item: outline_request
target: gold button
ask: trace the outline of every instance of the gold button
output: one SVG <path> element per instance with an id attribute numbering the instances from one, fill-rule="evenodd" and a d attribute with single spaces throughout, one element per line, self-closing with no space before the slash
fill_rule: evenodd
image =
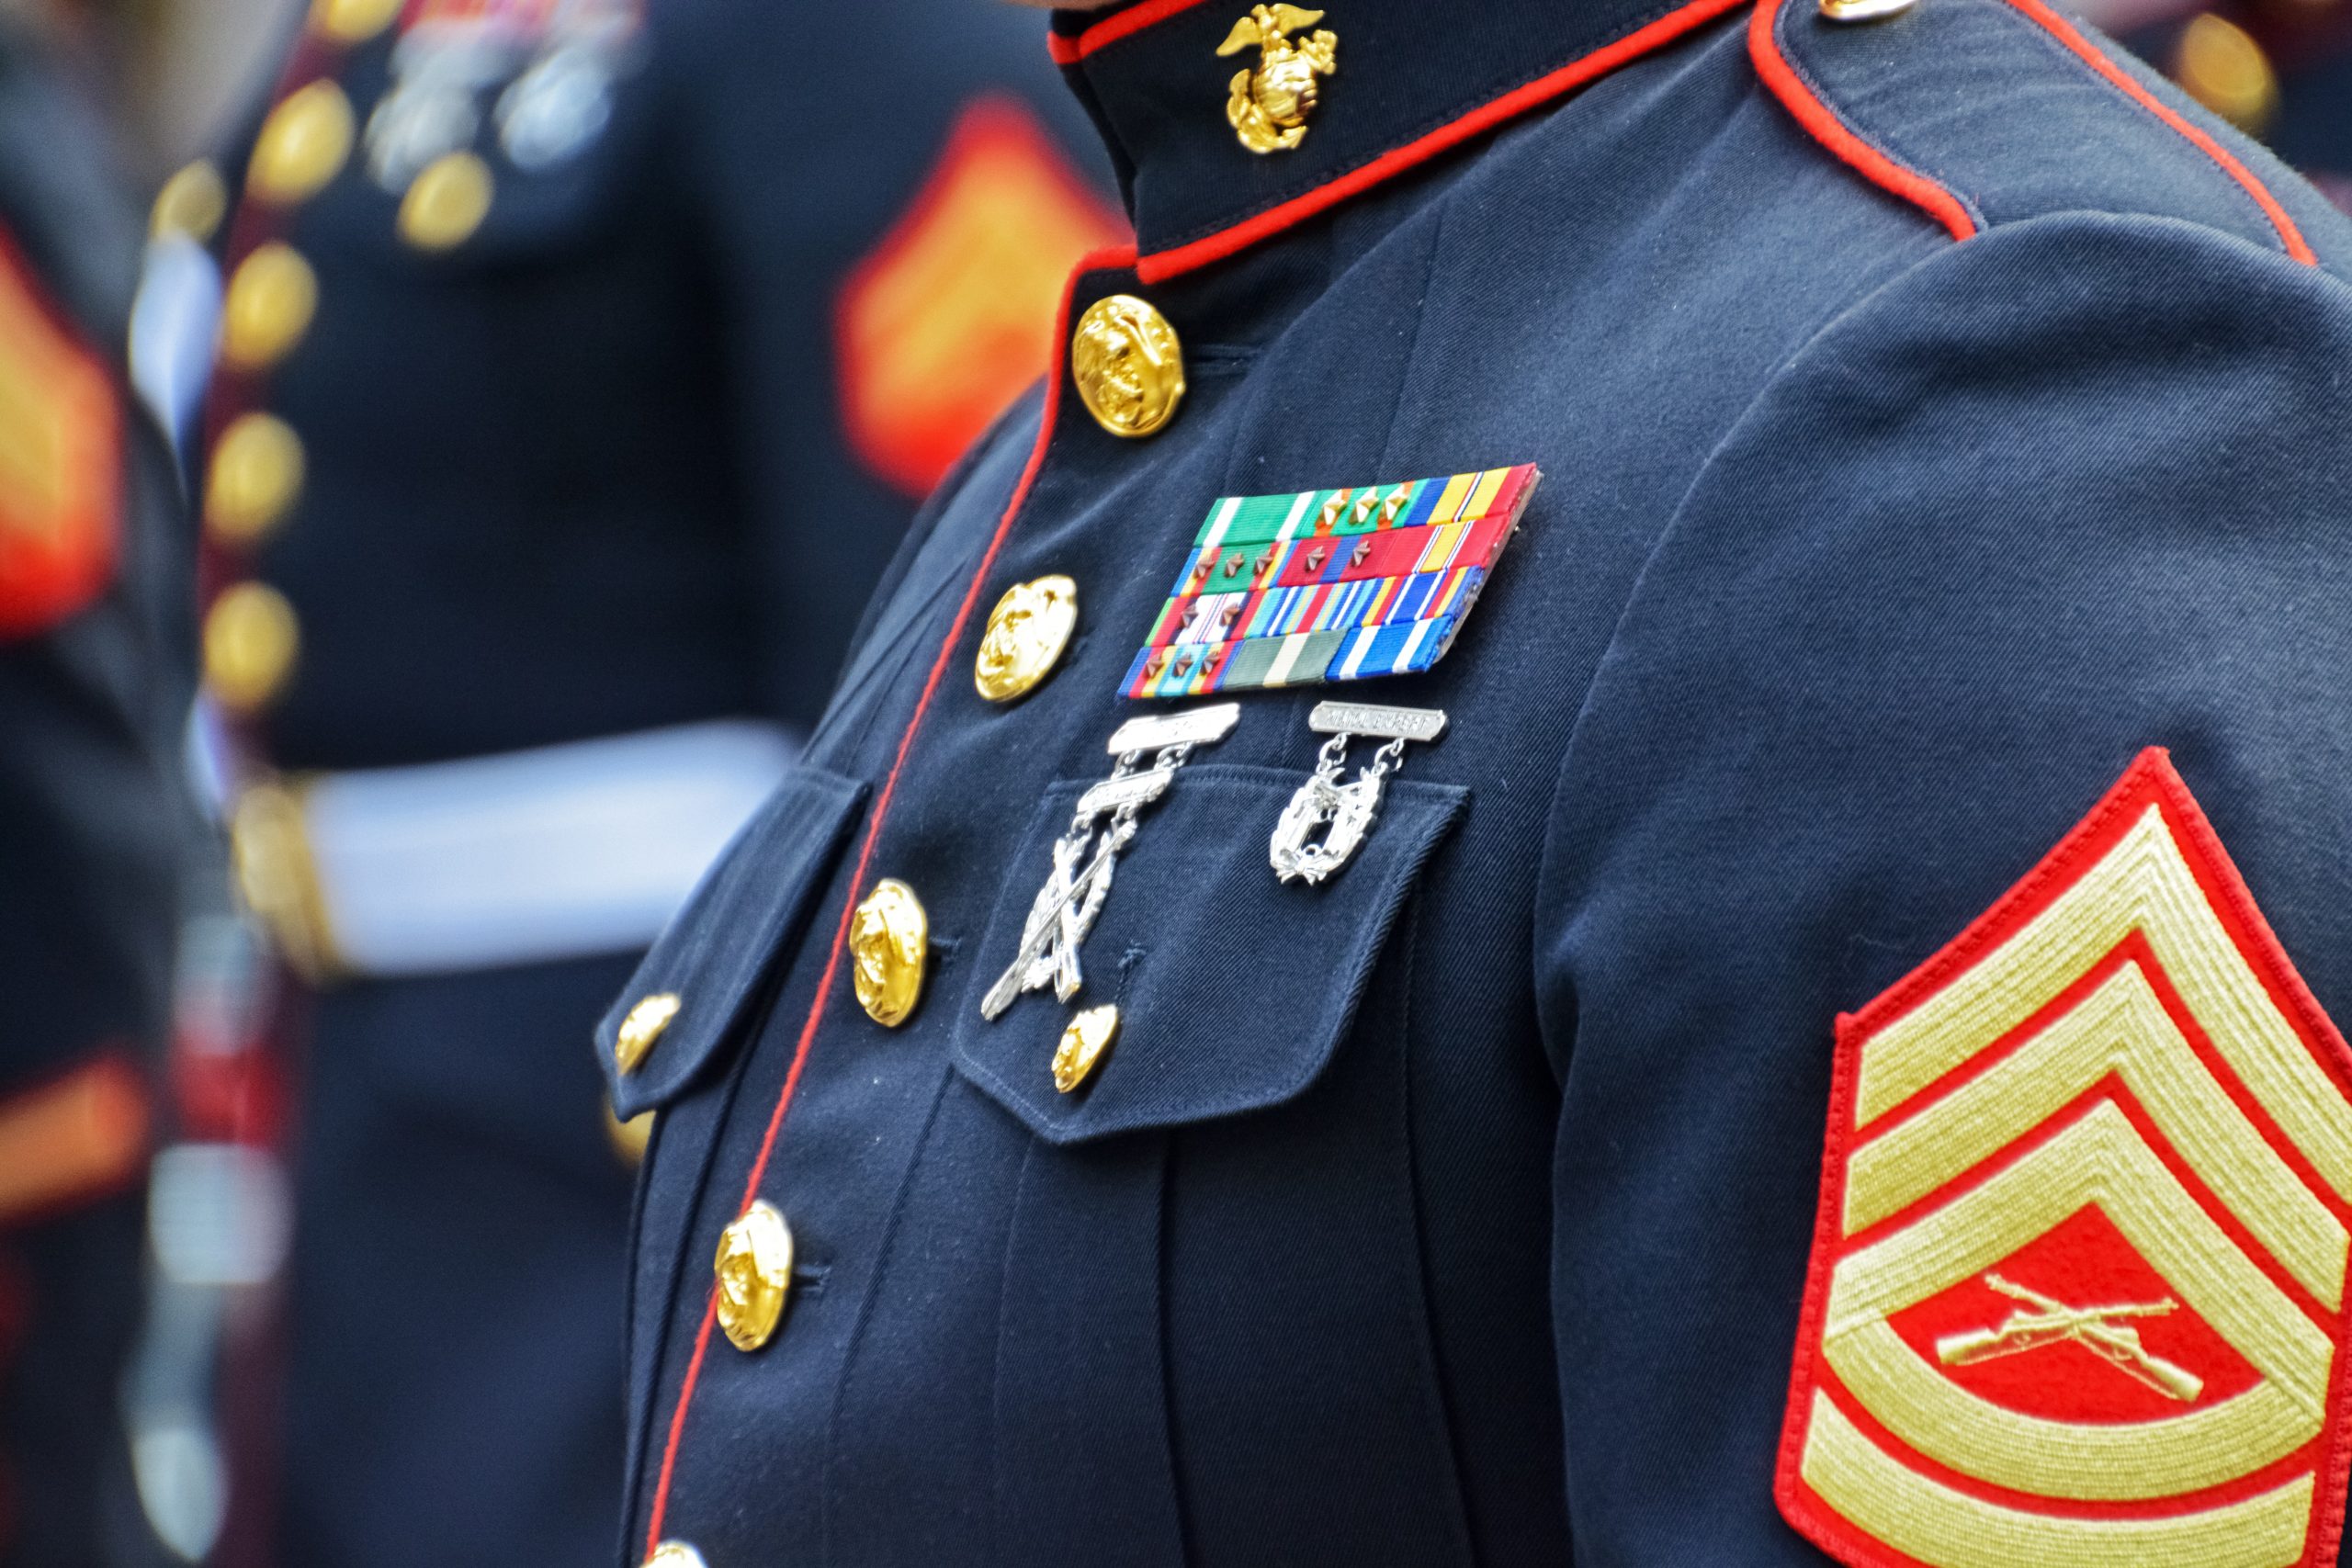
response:
<path id="1" fill-rule="evenodd" d="M 224 181 L 215 165 L 209 160 L 197 160 L 181 168 L 161 187 L 151 212 L 151 237 L 159 239 L 170 235 L 182 235 L 201 244 L 209 241 L 226 213 L 227 195 Z"/>
<path id="2" fill-rule="evenodd" d="M 414 248 L 441 252 L 460 243 L 474 231 L 489 210 L 494 182 L 488 164 L 475 153 L 461 151 L 444 154 L 425 166 L 408 188 L 399 209 L 397 223 L 400 235 Z"/>
<path id="3" fill-rule="evenodd" d="M 1056 1087 L 1063 1095 L 1073 1092 L 1090 1078 L 1115 1040 L 1121 1021 L 1117 1006 L 1106 1004 L 1077 1014 L 1066 1027 L 1053 1058 L 1052 1070 Z"/>
<path id="4" fill-rule="evenodd" d="M 265 584 L 247 581 L 230 587 L 214 601 L 205 619 L 202 639 L 206 682 L 216 698 L 234 711 L 252 711 L 268 702 L 281 688 L 294 663 L 299 647 L 298 624 L 293 610 L 281 593 Z"/>
<path id="5" fill-rule="evenodd" d="M 362 42 L 383 30 L 399 13 L 403 0 L 313 0 L 311 14 L 311 26 L 321 34 L 345 44 Z"/>
<path id="6" fill-rule="evenodd" d="M 1913 7 L 1917 0 L 1819 0 L 1820 14 L 1827 20 L 1839 23 L 1860 23 L 1882 20 L 1905 12 Z"/>
<path id="7" fill-rule="evenodd" d="M 1089 412 L 1106 431 L 1120 437 L 1139 438 L 1158 433 L 1172 420 L 1187 389 L 1181 344 L 1172 327 L 1152 305 L 1131 295 L 1114 295 L 1097 301 L 1082 314 L 1073 337 L 1070 362 L 1079 392 Z"/>
<path id="8" fill-rule="evenodd" d="M 607 1138 L 616 1156 L 624 1165 L 633 1168 L 642 1164 L 649 1145 L 656 1112 L 646 1111 L 626 1121 L 619 1119 L 607 1100 L 604 1108 L 604 1119 Z"/>
<path id="9" fill-rule="evenodd" d="M 300 491 L 304 473 L 304 451 L 299 437 L 282 420 L 265 412 L 246 412 L 231 422 L 214 446 L 206 479 L 205 521 L 214 536 L 228 544 L 250 545 L 280 521 Z"/>
<path id="10" fill-rule="evenodd" d="M 672 1540 L 660 1543 L 643 1563 L 641 1568 L 706 1568 L 705 1560 L 695 1549 L 684 1542 Z"/>
<path id="11" fill-rule="evenodd" d="M 911 1015 L 921 997 L 928 958 L 928 925 L 926 912 L 911 887 L 894 878 L 879 881 L 855 911 L 850 937 L 855 996 L 871 1019 L 887 1028 L 897 1028 Z"/>
<path id="12" fill-rule="evenodd" d="M 781 1213 L 763 1201 L 755 1202 L 722 1233 L 715 1263 L 718 1321 L 732 1346 L 748 1353 L 768 1342 L 780 1320 L 790 1287 L 794 1248 L 792 1235 Z"/>
<path id="13" fill-rule="evenodd" d="M 632 1073 L 639 1067 L 677 1014 L 683 1002 L 677 994 L 664 993 L 646 996 L 635 1004 L 625 1017 L 617 1032 L 614 1051 L 616 1065 L 623 1074 Z"/>
<path id="14" fill-rule="evenodd" d="M 281 205 L 300 201 L 315 194 L 339 173 L 350 152 L 354 131 L 353 110 L 343 90 L 334 81 L 317 80 L 288 95 L 268 115 L 255 144 L 249 171 L 248 188 L 258 199 Z"/>
<path id="15" fill-rule="evenodd" d="M 979 694 L 991 702 L 1006 702 L 1028 693 L 1049 676 L 1066 649 L 1076 625 L 1078 610 L 1077 588 L 1072 578 L 1056 575 L 1013 585 L 1002 595 L 989 615 L 976 658 L 975 684 Z"/>
<path id="16" fill-rule="evenodd" d="M 282 243 L 271 242 L 257 247 L 235 269 L 227 289 L 222 312 L 220 352 L 225 362 L 240 369 L 255 369 L 274 363 L 289 350 L 308 328 L 317 305 L 317 282 L 311 267 L 300 254 Z"/>

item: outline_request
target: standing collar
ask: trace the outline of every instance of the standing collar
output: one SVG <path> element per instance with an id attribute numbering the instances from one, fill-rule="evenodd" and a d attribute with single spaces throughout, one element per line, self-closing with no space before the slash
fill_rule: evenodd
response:
<path id="1" fill-rule="evenodd" d="M 1336 69 L 1315 82 L 1319 94 L 1295 147 L 1259 154 L 1245 147 L 1226 112 L 1236 73 L 1259 65 L 1261 51 L 1247 42 L 1222 58 L 1218 52 L 1252 12 L 1252 0 L 1134 0 L 1108 12 L 1056 12 L 1051 53 L 1096 119 L 1120 173 L 1138 237 L 1137 271 L 1146 283 L 1169 278 L 1230 255 L 1652 51 L 1750 0 L 1323 0 L 1321 19 L 1291 29 L 1293 45 L 1328 30 Z"/>

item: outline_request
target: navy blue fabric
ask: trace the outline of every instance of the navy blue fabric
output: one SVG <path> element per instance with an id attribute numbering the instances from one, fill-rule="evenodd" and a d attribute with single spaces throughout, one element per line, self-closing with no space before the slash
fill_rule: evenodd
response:
<path id="1" fill-rule="evenodd" d="M 2214 164 L 2177 159 L 2173 130 L 2014 21 L 2003 0 L 1925 0 L 1939 20 L 1910 74 L 1855 111 L 1955 177 L 1992 227 L 1965 243 L 1831 156 L 1756 79 L 1740 15 L 1218 265 L 1148 285 L 1123 268 L 1081 277 L 1071 308 L 1139 292 L 1183 335 L 1190 398 L 1161 434 L 1119 441 L 1064 393 L 1001 431 L 903 558 L 811 746 L 812 765 L 893 788 L 867 872 L 910 883 L 931 914 L 933 983 L 913 1019 L 884 1032 L 836 981 L 797 1055 L 853 886 L 841 855 L 804 939 L 776 953 L 776 998 L 667 1111 L 647 1177 L 637 1277 L 628 1551 L 658 1527 L 712 1562 L 978 1563 L 1796 1565 L 1825 1561 L 1778 1517 L 1770 1489 L 1818 1182 L 1833 1024 L 1959 930 L 2055 841 L 2145 744 L 2169 744 L 2324 1004 L 2352 1009 L 2339 864 L 2346 830 L 2343 394 L 2352 231 L 2290 190 L 2324 267 L 2290 262 Z M 1216 497 L 1409 479 L 1526 460 L 1548 475 L 1461 638 L 1438 668 L 1344 694 L 1447 710 L 1447 736 L 1407 754 L 1395 809 L 1353 867 L 1320 889 L 1279 888 L 1263 855 L 1281 800 L 1314 766 L 1313 691 L 1244 692 L 1232 735 L 1196 755 L 1125 853 L 1069 1010 L 1033 996 L 991 1025 L 976 1002 L 1005 964 L 1073 787 L 1101 775 L 1127 667 Z M 1547 61 L 1645 19 L 1634 6 L 1495 4 L 1453 28 L 1406 18 L 1412 0 L 1354 0 L 1317 143 L 1351 92 L 1375 143 L 1402 143 L 1491 71 L 1480 18 Z M 797 1086 L 754 1190 L 790 1216 L 808 1280 L 772 1343 L 748 1356 L 712 1337 L 662 1482 L 719 1232 L 739 1210 L 797 1059 Z M 1080 631 L 1048 682 L 1005 707 L 971 691 L 978 618 L 963 626 L 902 763 L 901 741 L 960 603 L 1052 571 L 1079 584 Z M 1195 17 L 1110 43 L 1077 73 L 1112 136 L 1187 102 L 1216 125 Z M 1158 188 L 1205 210 L 1258 187 L 1232 141 L 1194 135 L 1124 146 L 1148 239 Z M 1133 1004 L 1092 1101 L 1047 1098 L 1053 1023 L 1127 987 Z M 1789 20 L 1824 91 L 1880 58 L 1797 10 Z M 1031 444 L 1043 444 L 1035 486 L 975 582 Z"/>
<path id="2" fill-rule="evenodd" d="M 180 849 L 193 820 L 176 773 L 177 724 L 191 685 L 189 543 L 164 445 L 120 379 L 141 231 L 126 177 L 112 161 L 107 129 L 45 43 L 15 21 L 0 25 L 0 231 L 35 289 L 114 384 L 121 446 L 97 460 L 118 464 L 122 492 L 115 579 L 91 604 L 50 627 L 0 640 L 0 1105 L 115 1053 L 141 1069 L 159 1059 L 168 1035 L 168 992 Z M 138 1185 L 129 1193 L 85 1194 L 0 1234 L 0 1564 L 20 1568 L 95 1568 L 141 1537 L 116 1393 L 140 1309 L 145 1203 Z M 35 413 L 11 416 L 12 439 L 23 439 Z"/>

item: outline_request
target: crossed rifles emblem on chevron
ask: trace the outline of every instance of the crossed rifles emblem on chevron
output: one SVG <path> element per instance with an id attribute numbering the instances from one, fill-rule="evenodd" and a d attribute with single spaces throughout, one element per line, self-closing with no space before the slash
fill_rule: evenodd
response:
<path id="1" fill-rule="evenodd" d="M 2075 1342 L 2166 1397 L 2183 1403 L 2193 1403 L 2203 1388 L 2203 1380 L 2182 1367 L 2149 1352 L 2128 1320 L 2168 1315 L 2178 1308 L 2171 1298 L 2154 1303 L 2077 1308 L 1990 1272 L 1984 1279 L 1989 1289 L 2023 1303 L 1997 1326 L 1941 1337 L 1935 1342 L 1939 1358 L 1945 1365 L 1964 1365 Z"/>

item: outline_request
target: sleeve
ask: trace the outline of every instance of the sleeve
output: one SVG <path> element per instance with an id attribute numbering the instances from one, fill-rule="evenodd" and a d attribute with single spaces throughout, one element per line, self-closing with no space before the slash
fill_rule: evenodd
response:
<path id="1" fill-rule="evenodd" d="M 726 0 L 684 0 L 656 46 L 668 57 L 695 215 L 707 250 L 742 517 L 745 565 L 761 587 L 763 685 L 776 716 L 806 728 L 820 711 L 854 626 L 921 502 L 963 450 L 1047 367 L 1054 309 L 1073 262 L 1120 231 L 1074 105 L 1053 76 L 1038 20 L 997 6 L 944 7 L 900 1 L 842 11 Z"/>
<path id="2" fill-rule="evenodd" d="M 1833 321 L 1771 381 L 1714 452 L 1648 561 L 1588 697 L 1560 775 L 1537 912 L 1537 970 L 1548 1045 L 1561 1077 L 1554 1292 L 1573 1528 L 1590 1561 L 1787 1563 L 1934 1561 L 2208 1562 L 2194 1541 L 2265 1540 L 2283 1563 L 2332 1537 L 2343 1507 L 2342 1293 L 2352 1135 L 2346 1051 L 2326 1015 L 2352 1016 L 2352 702 L 2350 290 L 2326 272 L 2164 219 L 2072 214 L 2019 222 L 1936 254 Z M 2241 1421 L 2275 1394 L 2295 1407 L 2257 1439 Z"/>

